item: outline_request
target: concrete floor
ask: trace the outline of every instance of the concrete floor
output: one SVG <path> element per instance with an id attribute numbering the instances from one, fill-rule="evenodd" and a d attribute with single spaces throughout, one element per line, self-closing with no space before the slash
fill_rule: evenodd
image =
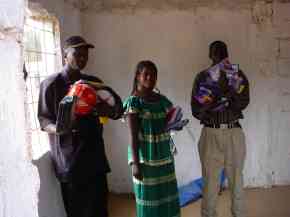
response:
<path id="1" fill-rule="evenodd" d="M 247 217 L 290 217 L 290 186 L 286 186 L 284 187 L 275 187 L 267 189 L 246 189 L 246 197 Z M 110 197 L 109 209 L 110 211 L 110 217 L 135 217 L 135 203 L 132 195 L 117 195 L 111 194 Z M 219 198 L 218 209 L 218 213 L 219 217 L 230 217 L 230 206 L 229 193 L 226 189 Z M 182 209 L 182 217 L 200 217 L 200 204 L 201 200 L 190 204 L 183 208 Z"/>

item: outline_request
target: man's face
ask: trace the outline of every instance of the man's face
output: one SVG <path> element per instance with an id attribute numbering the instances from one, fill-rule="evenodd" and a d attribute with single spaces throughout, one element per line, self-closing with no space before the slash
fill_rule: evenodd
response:
<path id="1" fill-rule="evenodd" d="M 88 48 L 83 46 L 84 47 L 73 48 L 69 48 L 65 59 L 66 63 L 67 64 L 73 69 L 77 70 L 81 70 L 84 69 L 87 63 L 88 59 Z"/>

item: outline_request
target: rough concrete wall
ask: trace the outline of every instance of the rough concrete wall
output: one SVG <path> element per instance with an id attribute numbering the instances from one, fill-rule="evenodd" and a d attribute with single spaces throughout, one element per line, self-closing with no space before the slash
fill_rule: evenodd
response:
<path id="1" fill-rule="evenodd" d="M 46 144 L 39 144 L 38 147 L 29 147 L 29 141 L 26 142 L 26 148 L 28 145 L 29 159 L 32 163 L 37 171 L 37 176 L 33 177 L 33 181 L 35 192 L 37 193 L 36 197 L 37 201 L 37 208 L 36 212 L 39 217 L 47 217 L 52 216 L 57 217 L 61 217 L 65 216 L 65 213 L 62 200 L 58 181 L 56 180 L 54 172 L 52 167 L 51 160 L 49 154 L 49 146 Z M 58 20 L 60 28 L 60 38 L 62 43 L 67 37 L 73 35 L 81 35 L 80 14 L 79 9 L 75 8 L 71 5 L 66 3 L 62 0 L 61 1 L 55 0 L 46 1 L 44 0 L 31 0 L 28 5 L 32 13 L 41 13 L 43 16 L 48 15 L 53 17 Z"/>
<path id="2" fill-rule="evenodd" d="M 97 12 L 106 11 L 122 11 L 126 10 L 128 12 L 141 9 L 149 9 L 153 11 L 168 10 L 176 9 L 181 10 L 194 10 L 199 7 L 204 6 L 215 8 L 221 7 L 231 9 L 238 9 L 242 7 L 249 7 L 252 3 L 257 1 L 255 0 L 237 0 L 233 1 L 221 0 L 157 0 L 159 1 L 151 0 L 64 0 L 67 2 L 83 11 L 93 11 Z"/>
<path id="3" fill-rule="evenodd" d="M 87 39 L 96 45 L 96 49 L 92 50 L 87 71 L 92 74 L 98 75 L 115 88 L 123 98 L 129 94 L 132 86 L 135 65 L 142 59 L 152 59 L 159 67 L 158 87 L 176 104 L 181 105 L 184 109 L 187 117 L 191 119 L 189 127 L 174 137 L 179 153 L 176 158 L 176 166 L 179 184 L 185 184 L 191 180 L 200 176 L 200 166 L 197 151 L 197 143 L 200 131 L 199 122 L 191 117 L 189 104 L 193 78 L 200 71 L 209 65 L 208 54 L 208 44 L 215 40 L 224 40 L 229 46 L 232 63 L 239 63 L 241 68 L 248 76 L 251 86 L 251 104 L 245 112 L 246 119 L 242 121 L 247 137 L 247 158 L 244 172 L 246 186 L 267 186 L 283 184 L 290 184 L 289 166 L 290 162 L 289 136 L 290 120 L 289 110 L 290 106 L 289 94 L 290 70 L 289 62 L 290 10 L 289 4 L 258 2 L 247 7 L 241 4 L 241 9 L 232 11 L 227 7 L 198 7 L 194 10 L 179 9 L 169 10 L 162 10 L 140 9 L 128 14 L 127 9 L 103 11 L 99 13 L 90 12 L 83 15 L 83 31 Z M 105 128 L 105 137 L 107 145 L 107 152 L 111 162 L 112 170 L 110 177 L 110 186 L 113 191 L 126 192 L 131 190 L 131 179 L 127 164 L 126 150 L 129 143 L 127 127 L 118 121 L 111 122 Z"/>
<path id="4" fill-rule="evenodd" d="M 159 1 L 151 0 L 63 0 L 76 8 L 78 8 L 82 11 L 88 11 L 101 12 L 105 11 L 108 12 L 125 11 L 130 13 L 141 9 L 148 9 L 152 11 L 160 12 L 160 10 L 164 11 L 169 10 L 194 10 L 200 7 L 209 7 L 214 9 L 219 8 L 226 8 L 230 10 L 239 10 L 242 8 L 251 8 L 255 4 L 265 3 L 270 4 L 274 2 L 289 3 L 289 0 L 237 0 L 233 1 L 223 0 L 157 0 Z"/>
<path id="5" fill-rule="evenodd" d="M 1 56 L 0 60 L 1 70 L 0 109 L 0 136 L 1 140 L 0 165 L 0 217 L 13 217 L 11 216 L 23 217 L 30 216 L 37 217 L 37 193 L 36 184 L 37 174 L 36 170 L 29 161 L 25 144 L 25 130 L 24 92 L 25 88 L 22 71 L 22 49 L 21 44 L 24 16 L 24 7 L 27 1 L 19 0 L 15 0 L 12 5 L 10 1 L 4 0 L 0 2 L 0 44 Z"/>
<path id="6" fill-rule="evenodd" d="M 18 0 L 10 1 L 2 0 L 0 3 L 0 48 L 2 52 L 0 60 L 0 64 L 2 68 L 1 77 L 0 102 L 0 144 L 2 148 L 0 155 L 0 217 L 46 217 L 50 216 L 61 217 L 65 216 L 57 181 L 55 179 L 48 153 L 47 147 L 34 147 L 42 150 L 43 154 L 35 158 L 29 144 L 29 139 L 26 135 L 25 130 L 27 126 L 24 103 L 26 90 L 22 72 L 23 62 L 23 44 L 22 42 L 25 12 L 28 2 L 24 0 Z M 72 34 L 80 34 L 81 29 L 80 24 L 80 11 L 61 1 L 39 1 L 40 5 L 50 13 L 54 15 L 60 20 L 60 24 L 62 28 L 61 35 L 63 39 Z"/>
<path id="7" fill-rule="evenodd" d="M 61 35 L 61 39 L 62 43 L 67 37 L 78 34 L 77 35 L 81 34 L 81 26 L 80 17 L 81 13 L 79 9 L 75 7 L 71 4 L 67 4 L 64 0 L 52 0 L 48 1 L 44 0 L 31 0 L 30 3 L 37 3 L 39 7 L 44 8 L 50 15 L 54 16 L 59 20 L 60 26 Z"/>

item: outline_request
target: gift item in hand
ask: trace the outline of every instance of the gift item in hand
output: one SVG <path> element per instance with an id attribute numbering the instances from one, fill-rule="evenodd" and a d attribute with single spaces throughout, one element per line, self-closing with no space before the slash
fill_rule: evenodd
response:
<path id="1" fill-rule="evenodd" d="M 170 131 L 173 130 L 177 131 L 182 130 L 184 126 L 188 124 L 189 120 L 187 119 L 182 120 L 183 115 L 181 107 L 177 106 L 176 107 L 172 107 L 167 113 L 166 118 L 166 131 Z"/>
<path id="2" fill-rule="evenodd" d="M 98 104 L 104 102 L 111 106 L 115 106 L 115 100 L 108 87 L 101 83 L 88 81 L 84 80 L 80 80 L 73 85 L 66 96 L 62 99 L 59 105 L 58 114 L 56 124 L 56 130 L 58 134 L 62 134 L 70 132 L 74 128 L 75 116 L 83 116 L 92 113 L 94 113 L 96 108 Z M 100 124 L 105 124 L 109 119 L 106 117 L 99 117 Z"/>
<path id="3" fill-rule="evenodd" d="M 68 94 L 68 96 L 76 96 L 77 98 L 76 106 L 74 111 L 76 115 L 85 115 L 90 113 L 93 112 L 98 103 L 106 102 L 109 106 L 114 106 L 115 102 L 115 101 L 111 93 L 107 90 L 106 89 L 104 85 L 100 83 L 87 81 L 80 80 L 73 85 Z"/>
<path id="4" fill-rule="evenodd" d="M 212 103 L 216 98 L 218 96 L 221 94 L 221 91 L 219 87 L 218 83 L 212 80 L 211 77 L 208 77 L 205 82 L 201 82 L 198 91 L 197 89 L 197 94 L 193 96 L 200 104 L 204 105 L 208 105 Z"/>
<path id="5" fill-rule="evenodd" d="M 59 104 L 57 119 L 56 124 L 56 133 L 59 134 L 63 134 L 67 133 L 73 128 L 74 122 L 74 116 L 72 112 L 73 109 L 74 111 L 74 106 L 75 108 L 77 98 L 74 96 L 65 96 L 61 101 Z"/>

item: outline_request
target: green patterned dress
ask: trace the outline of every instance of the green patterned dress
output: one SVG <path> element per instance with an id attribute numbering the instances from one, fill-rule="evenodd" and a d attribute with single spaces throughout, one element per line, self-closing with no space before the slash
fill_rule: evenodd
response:
<path id="1" fill-rule="evenodd" d="M 145 102 L 142 98 L 135 96 L 129 96 L 124 102 L 125 114 L 134 113 L 138 114 L 140 129 L 138 136 L 138 152 L 141 165 L 141 170 L 143 177 L 142 181 L 138 180 L 133 177 L 134 189 L 136 200 L 137 217 L 180 217 L 180 212 L 178 192 L 174 166 L 174 159 L 170 147 L 170 134 L 164 131 L 166 123 L 166 112 L 172 107 L 172 103 L 164 96 L 157 102 L 153 103 Z M 132 153 L 129 145 L 128 154 L 129 163 L 132 163 Z"/>

